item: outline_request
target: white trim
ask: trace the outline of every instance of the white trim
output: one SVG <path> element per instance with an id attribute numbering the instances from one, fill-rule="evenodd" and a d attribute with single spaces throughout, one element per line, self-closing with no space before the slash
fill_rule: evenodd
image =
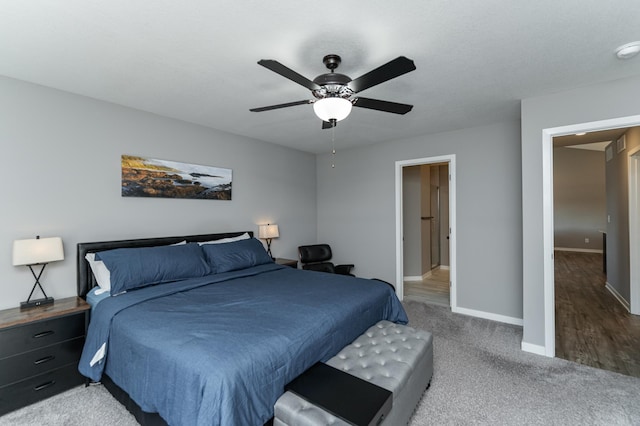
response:
<path id="1" fill-rule="evenodd" d="M 404 297 L 403 268 L 403 239 L 402 235 L 403 231 L 403 226 L 402 222 L 403 212 L 402 169 L 403 165 L 396 161 L 395 166 L 395 199 L 396 221 L 396 293 L 399 299 L 402 301 Z"/>
<path id="2" fill-rule="evenodd" d="M 521 341 L 521 348 L 523 351 L 539 355 L 546 356 L 546 351 L 544 346 L 536 345 L 529 343 L 523 341 L 522 343 Z"/>
<path id="3" fill-rule="evenodd" d="M 440 265 L 436 268 L 438 269 L 445 270 L 450 270 L 450 269 L 449 265 Z"/>
<path id="4" fill-rule="evenodd" d="M 629 277 L 630 287 L 630 300 L 629 311 L 635 315 L 640 315 L 640 246 L 640 147 L 635 147 L 629 154 L 628 173 L 629 171 L 629 237 L 630 273 Z"/>
<path id="5" fill-rule="evenodd" d="M 450 301 L 452 310 L 457 307 L 456 260 L 456 154 L 397 161 L 395 161 L 395 199 L 396 221 L 396 293 L 399 299 L 403 300 L 404 295 L 403 274 L 403 225 L 402 220 L 403 216 L 402 187 L 402 171 L 403 167 L 427 164 L 442 163 L 448 163 L 450 180 L 449 185 L 449 225 L 450 229 L 449 238 L 449 246 L 450 256 L 449 260 L 450 272 Z"/>
<path id="6" fill-rule="evenodd" d="M 606 282 L 605 287 L 622 305 L 626 310 L 630 312 L 630 306 L 629 302 L 625 300 L 623 296 L 608 282 Z"/>
<path id="7" fill-rule="evenodd" d="M 552 141 L 553 137 L 578 133 L 632 127 L 640 125 L 640 115 L 576 124 L 544 129 L 542 131 L 542 173 L 543 195 L 542 211 L 543 223 L 543 243 L 544 281 L 543 285 L 544 297 L 544 303 L 545 355 L 555 357 L 555 305 L 554 282 L 553 237 L 553 148 Z"/>
<path id="8" fill-rule="evenodd" d="M 558 247 L 554 247 L 555 252 L 556 251 L 573 252 L 596 253 L 603 253 L 603 250 L 599 249 L 592 249 L 574 248 Z"/>
<path id="9" fill-rule="evenodd" d="M 490 320 L 519 326 L 523 326 L 523 319 L 521 318 L 510 317 L 498 314 L 482 311 L 465 308 L 459 308 L 454 309 L 452 307 L 452 312 L 469 316 L 481 318 Z"/>
<path id="10" fill-rule="evenodd" d="M 424 277 L 422 276 L 405 276 L 403 279 L 403 281 L 408 282 L 412 282 L 416 281 L 418 282 L 423 281 Z"/>
<path id="11" fill-rule="evenodd" d="M 555 357 L 555 300 L 554 277 L 554 261 L 553 254 L 554 234 L 553 211 L 553 152 L 552 133 L 543 129 L 543 151 L 542 162 L 543 184 L 543 201 L 542 205 L 543 211 L 543 257 L 544 265 L 543 269 L 544 285 L 544 321 L 545 333 L 544 344 L 546 357 Z M 548 283 L 552 284 L 548 287 Z"/>

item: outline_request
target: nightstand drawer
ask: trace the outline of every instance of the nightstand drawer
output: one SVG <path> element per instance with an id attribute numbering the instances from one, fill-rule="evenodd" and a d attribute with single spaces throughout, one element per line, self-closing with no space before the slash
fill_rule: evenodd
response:
<path id="1" fill-rule="evenodd" d="M 84 342 L 84 337 L 79 337 L 74 339 L 42 348 L 6 358 L 0 360 L 0 387 L 19 381 L 23 379 L 42 374 L 50 370 L 56 369 L 71 363 L 77 363 L 81 355 Z"/>
<path id="2" fill-rule="evenodd" d="M 74 338 L 84 336 L 85 332 L 85 313 L 36 322 L 7 329 L 0 331 L 0 358 L 3 358 L 46 346 Z"/>
<path id="3" fill-rule="evenodd" d="M 84 379 L 77 370 L 77 363 L 73 363 L 61 368 L 8 386 L 0 387 L 0 415 L 59 393 L 72 387 L 84 383 Z"/>

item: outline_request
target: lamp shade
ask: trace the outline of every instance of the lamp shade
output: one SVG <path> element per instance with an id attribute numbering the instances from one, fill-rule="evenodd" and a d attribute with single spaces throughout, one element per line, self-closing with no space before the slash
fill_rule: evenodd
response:
<path id="1" fill-rule="evenodd" d="M 62 260 L 64 259 L 64 255 L 62 241 L 60 237 L 51 237 L 51 238 L 15 240 L 13 243 L 13 266 L 26 265 L 32 265 L 45 263 Z"/>
<path id="2" fill-rule="evenodd" d="M 346 118 L 350 114 L 352 107 L 352 103 L 347 99 L 336 97 L 330 97 L 317 100 L 313 105 L 314 111 L 317 116 L 324 121 L 329 122 L 332 120 L 340 121 Z"/>
<path id="3" fill-rule="evenodd" d="M 279 236 L 279 232 L 278 225 L 276 224 L 268 224 L 266 225 L 260 225 L 259 228 L 259 238 L 262 239 L 267 239 L 278 238 Z"/>

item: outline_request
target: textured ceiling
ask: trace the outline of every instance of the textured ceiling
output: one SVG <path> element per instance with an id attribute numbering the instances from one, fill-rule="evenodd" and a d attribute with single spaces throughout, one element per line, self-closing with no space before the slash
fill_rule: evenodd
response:
<path id="1" fill-rule="evenodd" d="M 326 71 L 321 58 L 330 52 L 343 56 L 339 71 L 354 78 L 402 54 L 414 60 L 418 70 L 361 92 L 363 96 L 415 105 L 413 111 L 403 116 L 358 108 L 334 130 L 338 150 L 520 117 L 520 99 L 640 74 L 640 56 L 623 62 L 614 57 L 615 47 L 639 39 L 640 0 L 619 0 L 613 3 L 600 0 L 511 0 L 457 1 L 436 0 L 311 2 L 307 1 L 252 1 L 65 0 L 3 0 L 0 12 L 0 75 L 11 77 L 314 153 L 327 152 L 331 147 L 331 130 L 322 130 L 310 104 L 254 114 L 249 108 L 312 98 L 306 89 L 256 64 L 259 59 L 275 59 L 310 79 Z"/>

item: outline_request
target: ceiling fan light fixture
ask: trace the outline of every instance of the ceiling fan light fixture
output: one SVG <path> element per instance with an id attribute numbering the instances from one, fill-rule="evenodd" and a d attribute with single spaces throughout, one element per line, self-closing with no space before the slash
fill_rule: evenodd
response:
<path id="1" fill-rule="evenodd" d="M 346 118 L 350 113 L 353 105 L 350 100 L 338 97 L 327 97 L 329 98 L 318 99 L 313 105 L 315 114 L 322 120 L 329 123 L 332 120 L 340 121 Z"/>

